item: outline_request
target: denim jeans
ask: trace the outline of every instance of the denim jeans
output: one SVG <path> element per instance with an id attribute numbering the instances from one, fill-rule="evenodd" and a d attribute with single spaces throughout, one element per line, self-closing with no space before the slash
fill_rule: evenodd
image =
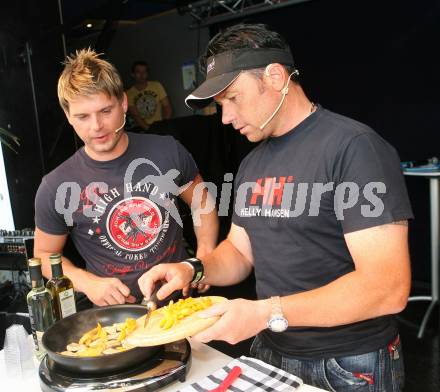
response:
<path id="1" fill-rule="evenodd" d="M 400 340 L 398 336 L 388 345 L 376 351 L 358 355 L 312 360 L 300 360 L 281 354 L 265 345 L 261 338 L 257 336 L 252 344 L 250 352 L 252 356 L 301 378 L 307 384 L 333 392 L 402 392 L 404 381 L 404 371 L 402 350 Z"/>

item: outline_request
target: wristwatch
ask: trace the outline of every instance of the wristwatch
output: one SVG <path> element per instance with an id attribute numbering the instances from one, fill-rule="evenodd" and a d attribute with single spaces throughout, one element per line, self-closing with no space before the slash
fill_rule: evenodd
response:
<path id="1" fill-rule="evenodd" d="M 193 268 L 194 272 L 192 279 L 190 283 L 192 284 L 201 282 L 205 277 L 204 272 L 204 267 L 200 259 L 196 258 L 188 258 L 181 262 L 188 264 Z"/>
<path id="2" fill-rule="evenodd" d="M 284 332 L 288 327 L 288 320 L 284 316 L 282 310 L 280 296 L 274 296 L 270 298 L 272 310 L 271 308 L 271 316 L 267 323 L 267 328 L 274 332 Z"/>

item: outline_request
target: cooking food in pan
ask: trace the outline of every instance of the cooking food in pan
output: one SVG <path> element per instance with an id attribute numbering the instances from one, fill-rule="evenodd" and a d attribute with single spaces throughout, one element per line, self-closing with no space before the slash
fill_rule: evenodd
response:
<path id="1" fill-rule="evenodd" d="M 67 345 L 65 351 L 60 352 L 60 354 L 73 357 L 89 357 L 113 354 L 128 350 L 134 347 L 124 341 L 127 335 L 131 333 L 136 327 L 136 320 L 132 318 L 127 318 L 125 322 L 102 327 L 98 321 L 97 327 L 87 332 L 80 338 L 78 342 L 72 342 Z"/>

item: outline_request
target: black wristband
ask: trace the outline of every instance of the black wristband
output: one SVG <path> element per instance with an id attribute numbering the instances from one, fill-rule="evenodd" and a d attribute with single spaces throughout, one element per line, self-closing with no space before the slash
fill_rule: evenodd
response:
<path id="1" fill-rule="evenodd" d="M 182 263 L 186 263 L 192 266 L 194 270 L 194 273 L 192 279 L 190 283 L 192 284 L 201 282 L 205 277 L 204 272 L 204 267 L 200 259 L 196 258 L 189 258 L 182 261 Z"/>

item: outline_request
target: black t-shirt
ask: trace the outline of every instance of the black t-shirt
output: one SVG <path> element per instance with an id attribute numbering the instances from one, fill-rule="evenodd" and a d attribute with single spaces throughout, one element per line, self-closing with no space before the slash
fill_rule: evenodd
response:
<path id="1" fill-rule="evenodd" d="M 136 280 L 148 269 L 155 264 L 168 261 L 179 261 L 187 257 L 182 240 L 182 227 L 177 223 L 180 219 L 176 203 L 176 196 L 179 192 L 178 188 L 193 180 L 198 172 L 195 162 L 182 145 L 170 136 L 142 135 L 127 133 L 129 140 L 128 148 L 122 156 L 110 161 L 97 161 L 90 158 L 82 148 L 53 171 L 44 177 L 36 195 L 35 206 L 35 222 L 37 227 L 47 233 L 57 235 L 69 233 L 78 251 L 85 261 L 87 270 L 99 276 L 120 278 L 131 290 L 138 299 L 142 297 Z"/>
<path id="2" fill-rule="evenodd" d="M 353 120 L 318 107 L 318 110 L 289 132 L 281 136 L 264 140 L 243 160 L 236 178 L 236 197 L 234 209 L 233 223 L 244 228 L 249 236 L 253 253 L 258 297 L 262 299 L 277 295 L 283 296 L 318 288 L 354 270 L 354 264 L 344 239 L 344 234 L 413 217 L 397 153 L 389 144 L 370 128 Z M 373 351 L 389 342 L 397 332 L 392 316 L 385 316 L 352 324 L 328 328 L 314 327 L 289 327 L 285 333 L 274 333 L 267 329 L 262 332 L 263 339 L 275 349 L 298 358 L 332 357 Z"/>

